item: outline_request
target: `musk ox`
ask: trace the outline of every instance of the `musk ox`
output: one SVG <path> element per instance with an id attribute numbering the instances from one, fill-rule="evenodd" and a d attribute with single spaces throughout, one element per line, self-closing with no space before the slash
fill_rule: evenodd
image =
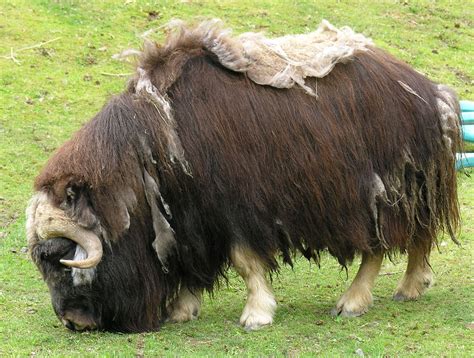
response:
<path id="1" fill-rule="evenodd" d="M 232 265 L 242 277 L 248 289 L 248 299 L 239 322 L 247 329 L 255 329 L 272 323 L 276 302 L 265 276 L 279 269 L 280 263 L 292 264 L 296 254 L 318 262 L 322 252 L 327 251 L 345 268 L 358 254 L 363 258 L 356 278 L 334 307 L 333 313 L 353 317 L 365 313 L 372 301 L 371 289 L 385 255 L 408 253 L 408 267 L 393 296 L 397 300 L 417 299 L 433 280 L 428 258 L 439 232 L 447 232 L 454 240 L 459 221 L 454 155 L 460 144 L 457 99 L 449 88 L 434 83 L 347 27 L 338 29 L 324 21 L 315 32 L 271 39 L 255 32 L 234 36 L 217 21 L 209 21 L 193 26 L 175 22 L 164 44 L 146 43 L 138 61 L 136 72 L 124 93 L 112 98 L 101 111 L 54 154 L 35 181 L 35 192 L 27 210 L 27 235 L 32 258 L 48 284 L 55 313 L 67 328 L 74 330 L 98 329 L 133 332 L 156 330 L 164 320 L 183 322 L 199 316 L 202 291 L 211 291 Z"/>

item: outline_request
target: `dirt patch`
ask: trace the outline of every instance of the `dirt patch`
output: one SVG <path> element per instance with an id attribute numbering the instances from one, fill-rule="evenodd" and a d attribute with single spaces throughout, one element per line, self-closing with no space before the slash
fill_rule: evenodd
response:
<path id="1" fill-rule="evenodd" d="M 144 336 L 141 334 L 139 334 L 137 339 L 136 348 L 136 352 L 135 357 L 138 358 L 143 358 L 144 356 L 144 346 L 145 348 Z"/>
<path id="2" fill-rule="evenodd" d="M 455 74 L 456 78 L 462 82 L 467 84 L 472 85 L 474 84 L 474 79 L 469 75 L 462 71 L 457 68 L 450 66 L 446 66 L 446 68 L 450 71 Z"/>
<path id="3" fill-rule="evenodd" d="M 158 11 L 154 11 L 153 9 L 152 11 L 148 11 L 147 15 L 147 19 L 150 21 L 152 21 L 160 18 L 161 17 L 161 13 Z"/>

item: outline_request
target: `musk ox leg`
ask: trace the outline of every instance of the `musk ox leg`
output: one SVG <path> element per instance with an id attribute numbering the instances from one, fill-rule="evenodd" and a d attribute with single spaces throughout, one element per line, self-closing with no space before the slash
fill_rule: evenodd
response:
<path id="1" fill-rule="evenodd" d="M 248 248 L 237 247 L 232 250 L 231 257 L 232 263 L 236 270 L 245 282 L 248 294 L 247 301 L 240 319 L 240 324 L 247 330 L 256 330 L 266 325 L 270 325 L 273 321 L 273 317 L 276 307 L 276 303 L 271 288 L 267 282 L 265 275 L 267 270 L 261 260 Z"/>
<path id="2" fill-rule="evenodd" d="M 182 287 L 177 298 L 168 306 L 168 320 L 175 323 L 186 322 L 192 320 L 197 319 L 200 313 L 202 292 L 201 290 L 197 290 L 192 292 L 186 287 Z"/>
<path id="3" fill-rule="evenodd" d="M 372 294 L 371 292 L 375 279 L 378 275 L 383 259 L 383 254 L 372 254 L 364 253 L 362 256 L 362 261 L 356 276 L 351 285 L 342 296 L 337 303 L 335 308 L 330 312 L 334 315 L 339 315 L 347 317 L 354 317 L 359 316 L 367 312 L 369 307 L 372 303 Z"/>
<path id="4" fill-rule="evenodd" d="M 399 301 L 415 300 L 424 293 L 424 291 L 432 285 L 433 281 L 433 277 L 429 262 L 430 247 L 426 248 L 421 245 L 414 245 L 408 248 L 408 262 L 406 271 L 402 279 L 399 283 L 393 297 L 394 300 Z"/>

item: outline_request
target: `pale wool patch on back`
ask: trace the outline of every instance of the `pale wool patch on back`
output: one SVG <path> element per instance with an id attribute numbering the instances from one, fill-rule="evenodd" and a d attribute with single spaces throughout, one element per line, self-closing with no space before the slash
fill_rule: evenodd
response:
<path id="1" fill-rule="evenodd" d="M 356 51 L 367 51 L 374 42 L 361 34 L 356 33 L 348 27 L 337 28 L 324 19 L 315 32 L 305 34 L 289 35 L 277 38 L 268 38 L 264 34 L 249 32 L 233 37 L 230 30 L 222 28 L 222 21 L 215 19 L 210 21 L 206 21 L 193 28 L 189 28 L 182 22 L 173 22 L 168 26 L 177 31 L 179 36 L 196 38 L 200 40 L 205 48 L 217 56 L 221 64 L 231 70 L 238 72 L 245 72 L 250 79 L 258 84 L 267 85 L 278 88 L 290 88 L 297 84 L 312 95 L 316 95 L 316 91 L 305 84 L 305 77 L 321 78 L 329 74 L 337 63 L 344 63 L 351 59 Z M 169 45 L 177 39 L 172 37 L 168 41 Z"/>

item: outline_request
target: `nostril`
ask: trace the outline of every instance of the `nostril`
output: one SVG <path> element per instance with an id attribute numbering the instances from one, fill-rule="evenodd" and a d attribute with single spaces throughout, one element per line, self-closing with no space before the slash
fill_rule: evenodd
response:
<path id="1" fill-rule="evenodd" d="M 66 319 L 62 319 L 62 323 L 63 323 L 65 327 L 72 331 L 75 331 L 75 328 L 74 323 Z"/>

